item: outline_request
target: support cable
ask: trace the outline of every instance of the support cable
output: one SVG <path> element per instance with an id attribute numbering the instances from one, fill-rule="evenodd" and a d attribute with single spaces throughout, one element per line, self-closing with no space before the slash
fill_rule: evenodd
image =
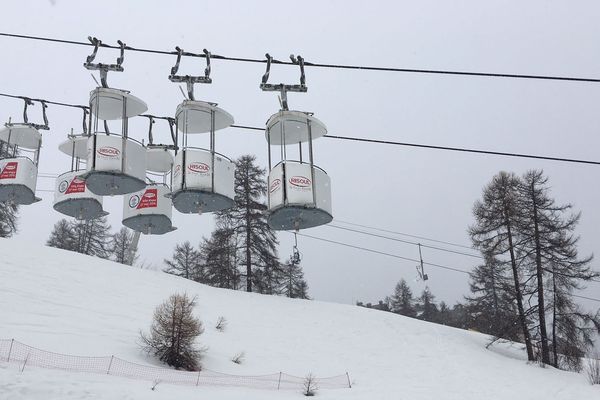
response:
<path id="1" fill-rule="evenodd" d="M 600 165 L 600 161 L 589 160 L 559 157 L 536 155 L 521 153 L 503 152 L 465 148 L 432 145 L 392 141 L 353 137 L 327 135 L 323 138 L 369 143 L 391 145 L 412 147 L 439 150 L 453 151 L 458 152 L 473 153 L 511 157 L 546 160 L 550 161 L 596 165 Z M 62 106 L 76 108 L 87 108 L 87 106 L 46 100 L 44 99 L 37 99 L 26 97 L 32 100 Z M 265 128 L 244 125 L 231 125 L 232 128 L 243 129 L 263 132 Z M 1 93 L 0 96 L 12 98 L 22 99 L 26 96 L 19 96 Z M 161 117 L 153 116 L 153 118 L 167 119 L 170 117 Z"/>
<path id="2" fill-rule="evenodd" d="M 600 83 L 600 79 L 596 78 L 527 74 L 501 73 L 470 71 L 412 68 L 387 67 L 311 62 L 305 61 L 304 66 L 317 68 L 388 72 L 409 73 L 479 77 L 490 78 L 502 78 L 577 82 L 596 83 Z M 51 42 L 67 45 L 90 46 L 94 46 L 94 44 L 87 42 L 69 40 L 38 36 L 0 32 L 1 37 Z M 218 55 L 212 54 L 210 58 L 227 61 L 265 64 L 268 60 L 250 58 Z M 177 52 L 145 48 L 137 48 L 130 46 L 124 46 L 124 50 L 138 52 L 165 55 L 177 55 Z M 207 54 L 199 53 L 184 52 L 181 56 L 206 58 Z M 286 61 L 271 59 L 270 63 L 285 65 L 297 65 L 292 61 Z M 121 46 L 111 45 L 102 42 L 99 47 L 121 50 Z"/>
<path id="3" fill-rule="evenodd" d="M 298 233 L 298 235 L 304 237 L 325 242 L 355 249 L 371 253 L 383 255 L 390 257 L 407 261 L 420 263 L 421 260 L 400 256 L 396 254 L 389 253 L 376 250 L 360 246 L 349 244 L 344 242 L 336 241 L 324 238 L 306 234 Z M 427 262 L 422 263 L 429 266 L 446 270 L 453 272 L 465 274 L 470 276 L 472 274 L 468 271 L 444 265 Z M 600 303 L 600 299 L 586 296 L 571 294 L 572 297 L 584 299 Z"/>

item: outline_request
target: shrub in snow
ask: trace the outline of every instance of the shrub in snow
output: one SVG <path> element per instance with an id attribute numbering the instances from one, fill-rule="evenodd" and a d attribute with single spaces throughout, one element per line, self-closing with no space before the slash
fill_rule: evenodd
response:
<path id="1" fill-rule="evenodd" d="M 237 353 L 233 358 L 232 356 L 231 361 L 237 364 L 242 364 L 244 360 L 245 356 L 245 353 L 243 352 L 239 352 L 241 353 Z"/>
<path id="2" fill-rule="evenodd" d="M 225 331 L 225 329 L 227 325 L 227 321 L 224 316 L 220 316 L 217 321 L 217 322 L 214 328 L 221 332 Z"/>
<path id="3" fill-rule="evenodd" d="M 587 360 L 586 367 L 586 371 L 590 384 L 594 385 L 596 384 L 600 385 L 600 354 L 596 353 L 594 356 L 590 356 Z"/>
<path id="4" fill-rule="evenodd" d="M 314 396 L 316 393 L 318 389 L 316 378 L 312 373 L 309 373 L 305 378 L 303 385 L 303 394 L 306 396 Z"/>
<path id="5" fill-rule="evenodd" d="M 192 371 L 200 369 L 199 360 L 202 350 L 195 348 L 194 344 L 195 338 L 204 332 L 201 321 L 192 315 L 195 304 L 195 298 L 190 299 L 187 294 L 173 294 L 165 302 L 157 307 L 154 313 L 153 322 L 149 334 L 141 333 L 142 345 L 147 352 L 152 354 L 167 364 L 176 368 Z"/>

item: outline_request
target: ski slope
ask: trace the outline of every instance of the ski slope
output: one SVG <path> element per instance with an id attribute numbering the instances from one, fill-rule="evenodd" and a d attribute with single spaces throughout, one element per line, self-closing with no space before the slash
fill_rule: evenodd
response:
<path id="1" fill-rule="evenodd" d="M 138 348 L 139 331 L 149 329 L 154 308 L 174 292 L 184 292 L 197 297 L 197 314 L 206 327 L 198 342 L 208 348 L 202 363 L 205 368 L 226 373 L 256 375 L 282 371 L 301 377 L 311 372 L 319 376 L 330 376 L 349 372 L 353 385 L 352 389 L 319 390 L 317 397 L 324 399 L 530 399 L 569 399 L 576 400 L 600 398 L 600 387 L 588 385 L 584 375 L 528 365 L 517 347 L 502 346 L 492 350 L 484 349 L 488 338 L 480 334 L 437 325 L 378 311 L 346 305 L 290 299 L 212 288 L 160 272 L 138 269 L 82 255 L 10 239 L 0 239 L 0 339 L 12 338 L 39 348 L 61 353 L 91 356 L 113 355 L 134 362 L 159 365 Z M 17 365 L 0 362 L 0 399 L 212 399 L 297 399 L 302 397 L 298 392 L 219 387 L 189 387 L 161 384 L 151 391 L 152 382 L 101 375 L 68 372 L 30 367 L 20 372 Z M 226 330 L 220 333 L 213 327 L 221 315 L 229 321 Z M 229 361 L 235 354 L 244 351 L 246 360 L 240 365 Z"/>

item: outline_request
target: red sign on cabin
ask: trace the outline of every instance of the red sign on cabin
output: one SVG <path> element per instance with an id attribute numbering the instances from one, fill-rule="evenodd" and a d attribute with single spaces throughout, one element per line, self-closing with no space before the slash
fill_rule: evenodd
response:
<path id="1" fill-rule="evenodd" d="M 0 179 L 15 179 L 17 174 L 18 167 L 18 163 L 16 162 L 8 162 L 0 173 Z"/>
<path id="2" fill-rule="evenodd" d="M 83 180 L 77 177 L 75 177 L 70 183 L 68 189 L 67 189 L 65 194 L 76 193 L 81 193 L 85 192 L 86 184 L 85 185 L 85 180 Z"/>
<path id="3" fill-rule="evenodd" d="M 149 208 L 153 208 L 157 207 L 158 191 L 157 189 L 147 189 L 144 193 L 140 201 L 140 202 L 136 208 L 138 209 Z"/>

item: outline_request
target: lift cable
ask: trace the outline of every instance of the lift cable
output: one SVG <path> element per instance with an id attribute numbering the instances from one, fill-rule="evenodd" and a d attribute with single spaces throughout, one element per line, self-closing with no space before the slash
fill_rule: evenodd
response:
<path id="1" fill-rule="evenodd" d="M 378 254 L 394 258 L 412 262 L 420 263 L 421 260 L 400 256 L 396 254 L 389 253 L 376 250 L 343 242 L 337 241 L 315 236 L 302 233 L 298 233 L 299 236 L 305 237 L 316 240 L 347 247 L 371 253 Z M 468 271 L 440 264 L 426 262 L 422 262 L 425 265 L 468 275 L 472 275 Z M 581 295 L 572 294 L 573 297 L 584 299 L 600 303 L 600 299 Z"/>
<path id="2" fill-rule="evenodd" d="M 600 83 L 600 79 L 595 78 L 525 74 L 499 73 L 468 71 L 411 68 L 385 67 L 311 62 L 305 61 L 304 65 L 308 67 L 368 71 L 393 72 L 444 75 L 496 78 L 562 81 L 596 83 Z M 13 38 L 51 42 L 68 45 L 89 46 L 93 46 L 91 42 L 86 42 L 53 38 L 47 37 L 0 32 L 0 36 L 9 38 Z M 258 59 L 252 58 L 227 56 L 211 54 L 210 58 L 220 60 L 237 62 L 252 63 L 266 63 L 267 59 Z M 129 51 L 165 55 L 177 55 L 177 51 L 168 51 L 144 48 L 136 48 L 129 46 L 125 46 L 125 50 Z M 181 56 L 205 58 L 207 56 L 203 53 L 198 53 L 184 52 Z M 272 64 L 292 65 L 296 65 L 292 62 L 272 59 Z M 103 43 L 99 47 L 114 49 L 120 49 L 120 46 Z"/>
<path id="3" fill-rule="evenodd" d="M 20 99 L 26 99 L 38 102 L 42 102 L 48 104 L 56 105 L 65 107 L 76 108 L 82 108 L 89 109 L 89 107 L 88 106 L 73 104 L 66 103 L 53 101 L 42 99 L 35 98 L 26 96 L 14 95 L 4 93 L 0 93 L 0 96 L 9 98 Z"/>
<path id="4" fill-rule="evenodd" d="M 561 162 L 575 163 L 593 165 L 600 165 L 600 161 L 578 159 L 548 156 L 534 155 L 522 153 L 503 152 L 475 149 L 443 146 L 422 144 L 382 140 L 354 137 L 327 135 L 323 138 L 360 142 L 411 147 L 440 150 L 491 155 L 545 160 Z M 0 96 L 23 99 L 24 98 L 61 106 L 76 108 L 83 108 L 88 109 L 89 107 L 82 105 L 71 104 L 32 98 L 1 93 Z M 231 125 L 232 128 L 243 129 L 257 131 L 264 131 L 264 128 L 244 125 Z M 154 118 L 163 119 L 167 119 L 170 117 L 164 117 L 152 116 Z"/>
<path id="5" fill-rule="evenodd" d="M 368 229 L 386 233 L 390 233 L 396 235 L 410 237 L 417 239 L 425 240 L 437 243 L 444 244 L 467 249 L 470 250 L 476 250 L 473 247 L 461 244 L 445 241 L 440 240 L 427 237 L 410 234 L 400 232 L 371 226 L 362 224 L 359 224 L 335 218 L 334 222 Z"/>
<path id="6" fill-rule="evenodd" d="M 485 259 L 483 256 L 475 254 L 471 254 L 464 252 L 424 244 L 391 237 L 389 236 L 372 233 L 350 228 L 340 226 L 332 224 L 328 224 L 324 227 L 328 227 L 347 231 L 361 234 L 374 237 L 381 238 L 402 243 L 418 246 L 425 248 L 466 256 L 481 259 Z"/>
<path id="7" fill-rule="evenodd" d="M 348 231 L 362 234 L 370 236 L 413 245 L 419 246 L 419 252 L 421 247 L 456 254 L 480 259 L 485 260 L 485 257 L 479 255 L 466 253 L 438 247 L 434 246 L 430 246 L 422 243 L 414 242 L 407 241 L 392 237 L 384 235 L 375 234 L 368 232 L 338 226 L 330 224 L 324 226 Z M 600 283 L 600 279 L 592 279 L 594 278 L 588 280 L 588 282 Z M 552 271 L 547 269 L 543 269 L 548 273 L 552 273 Z"/>
<path id="8" fill-rule="evenodd" d="M 325 138 L 359 142 L 412 147 L 460 152 L 473 153 L 510 157 L 514 157 L 534 159 L 583 164 L 600 165 L 600 161 L 586 160 L 559 157 L 536 155 L 521 153 L 504 152 L 476 149 L 455 147 L 432 145 L 413 143 L 382 140 L 362 138 L 341 136 L 326 135 Z"/>
<path id="9" fill-rule="evenodd" d="M 343 242 L 336 241 L 324 238 L 314 236 L 302 233 L 298 233 L 297 235 L 300 236 L 322 241 L 343 246 L 353 248 L 360 250 L 382 255 L 413 262 L 420 263 L 420 260 L 401 256 L 394 254 L 380 251 L 360 246 L 350 244 Z M 448 270 L 465 274 L 470 275 L 470 271 L 463 270 L 453 267 L 428 262 L 424 262 L 425 265 Z"/>

